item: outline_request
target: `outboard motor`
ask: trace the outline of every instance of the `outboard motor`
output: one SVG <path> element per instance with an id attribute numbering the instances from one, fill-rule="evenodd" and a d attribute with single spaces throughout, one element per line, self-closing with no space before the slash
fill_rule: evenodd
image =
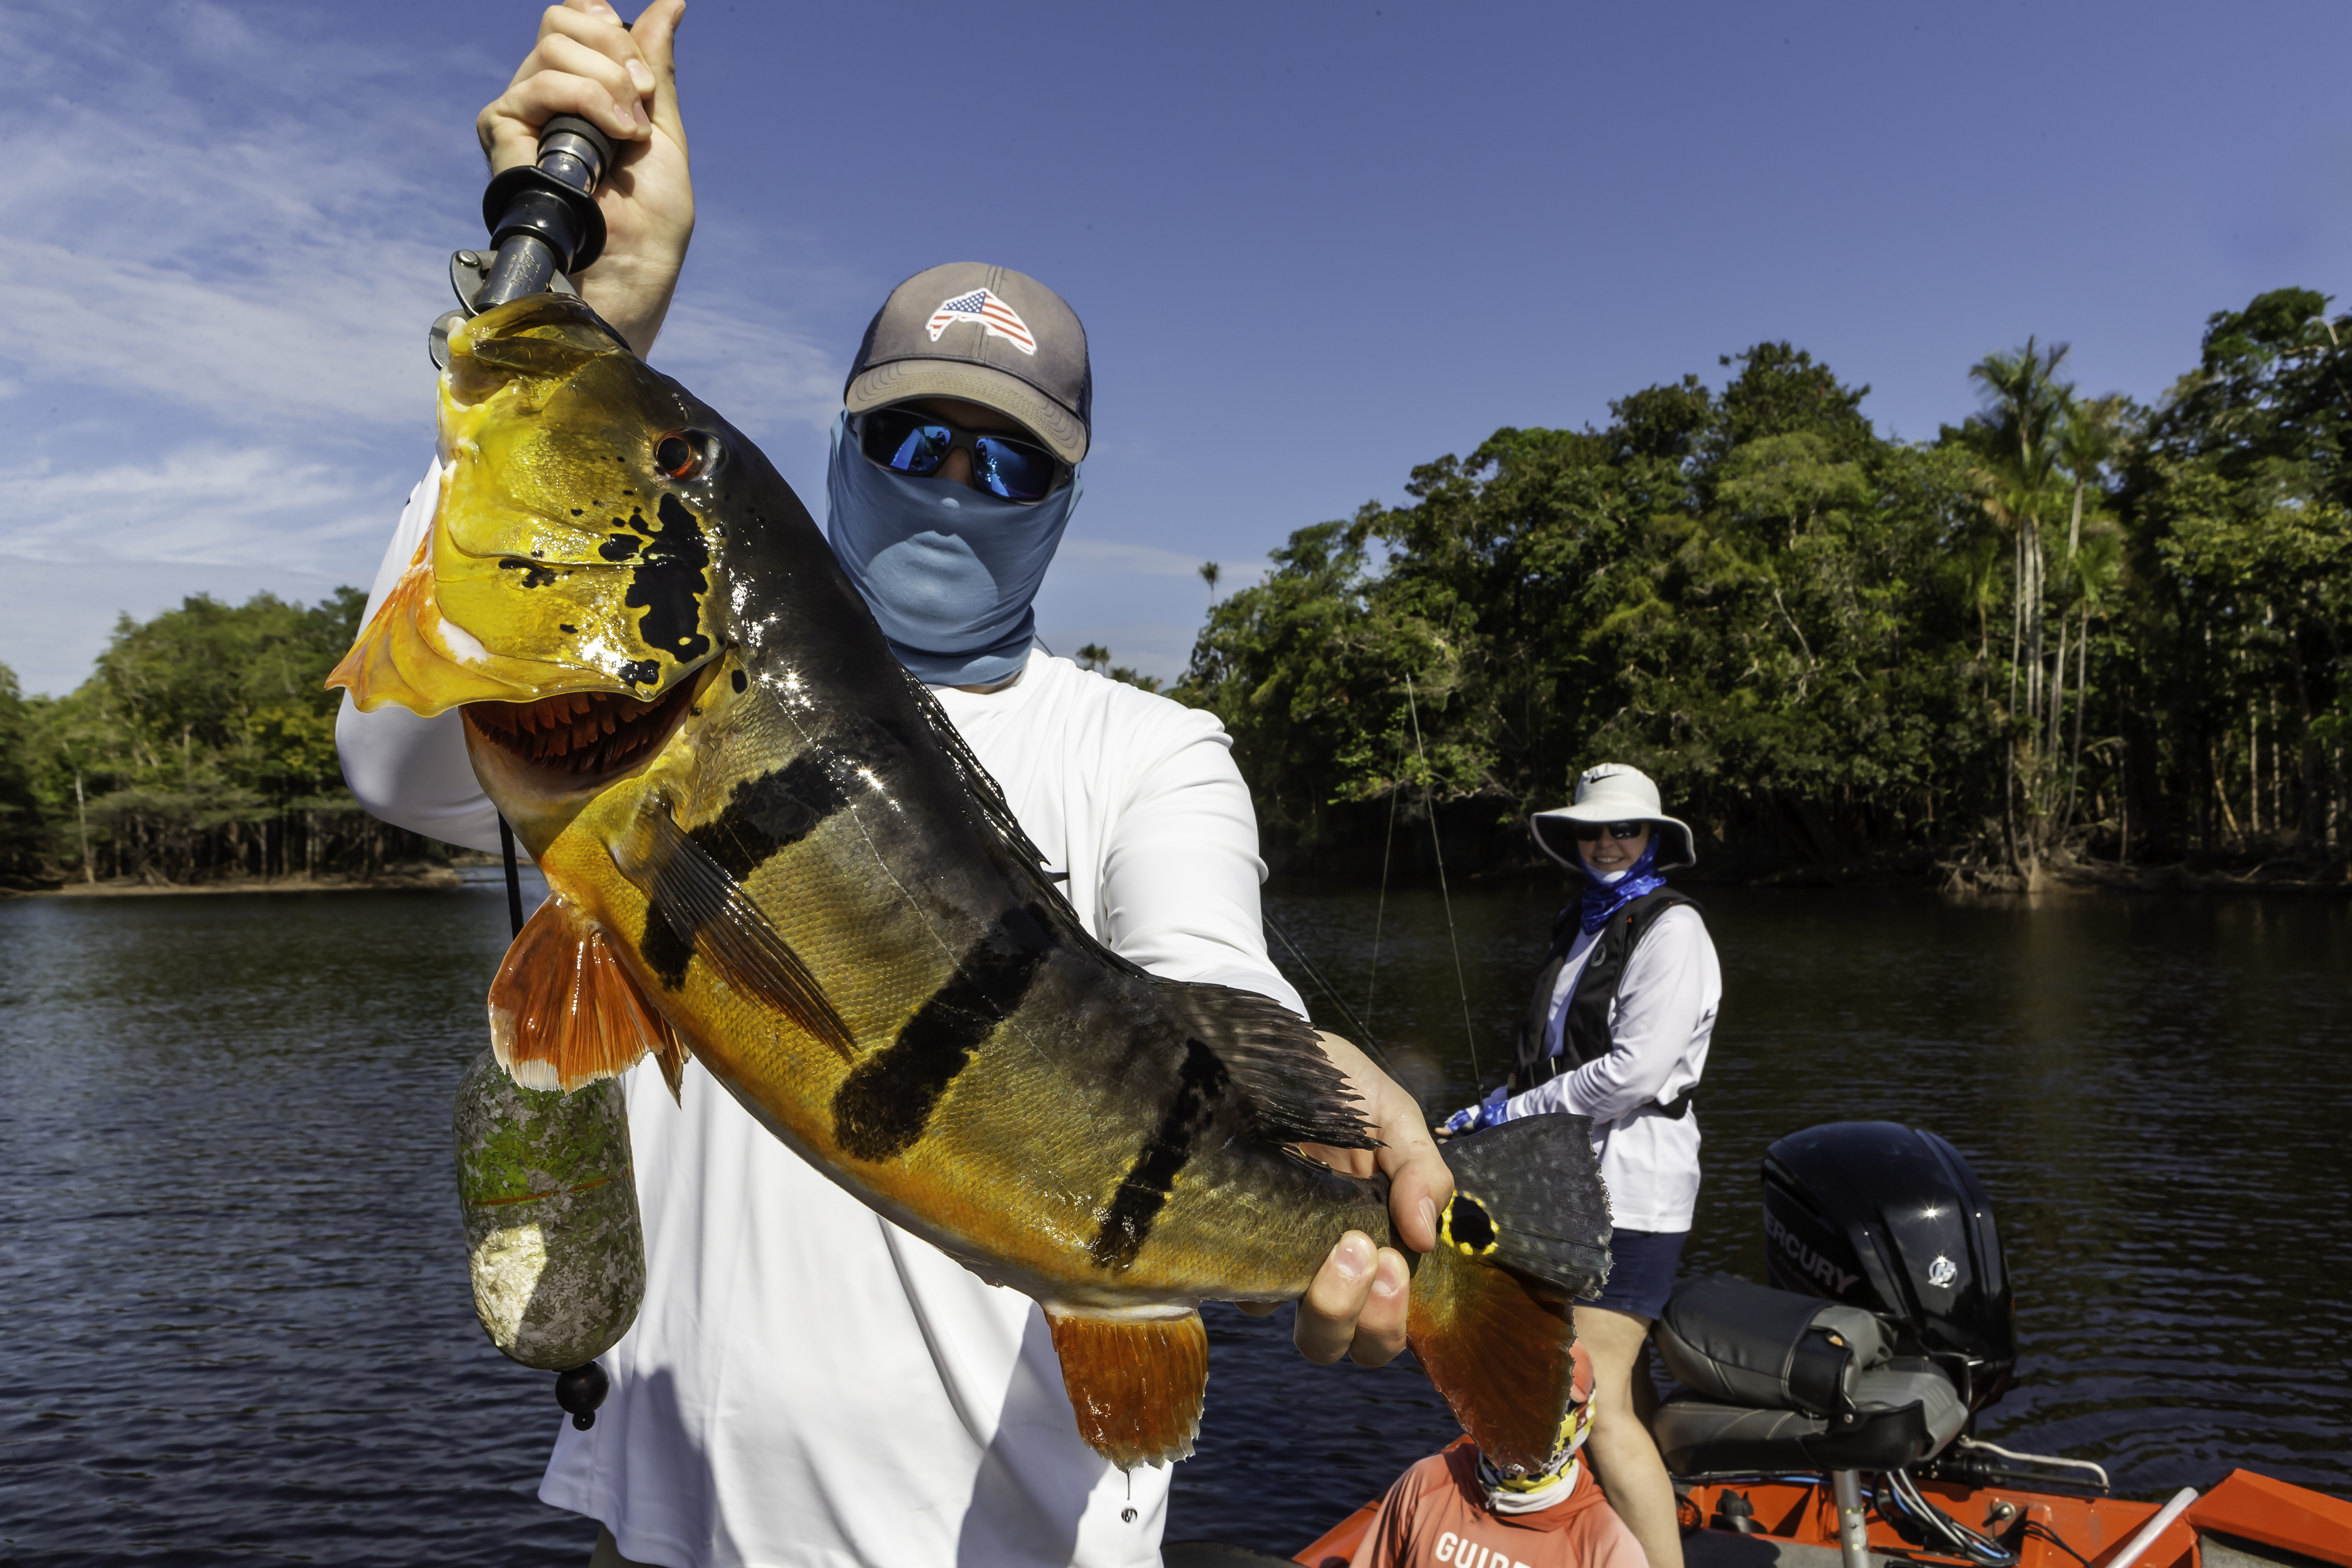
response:
<path id="1" fill-rule="evenodd" d="M 1792 1134 L 1769 1145 L 1762 1168 L 1768 1276 L 1774 1286 L 1876 1312 L 1895 1329 L 1895 1354 L 1927 1356 L 1949 1376 L 1971 1413 L 1991 1406 L 2008 1390 L 2017 1356 L 2014 1301 L 1990 1198 L 1962 1155 L 1942 1138 L 1893 1123 L 1835 1123 Z"/>

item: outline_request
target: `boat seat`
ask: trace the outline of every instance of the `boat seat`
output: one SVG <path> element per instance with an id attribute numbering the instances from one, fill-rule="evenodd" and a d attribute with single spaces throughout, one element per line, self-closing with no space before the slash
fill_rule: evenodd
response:
<path id="1" fill-rule="evenodd" d="M 1858 1309 L 1720 1275 L 1686 1281 L 1676 1289 L 1654 1331 L 1663 1361 L 1684 1386 L 1661 1406 L 1653 1427 L 1667 1468 L 1678 1476 L 1797 1470 L 1897 1469 L 1931 1458 L 1960 1433 L 1968 1410 L 1949 1378 L 1927 1359 L 1891 1356 L 1885 1327 L 1874 1315 Z"/>

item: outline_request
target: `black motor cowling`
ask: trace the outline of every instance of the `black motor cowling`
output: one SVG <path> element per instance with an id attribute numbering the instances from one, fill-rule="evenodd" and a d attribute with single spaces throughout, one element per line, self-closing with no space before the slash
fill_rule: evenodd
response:
<path id="1" fill-rule="evenodd" d="M 1962 1155 L 1941 1137 L 1891 1123 L 1838 1123 L 1794 1133 L 1771 1145 L 1761 1166 L 1768 1275 L 1773 1285 L 1863 1308 L 1884 1316 L 1896 1331 L 1895 1354 L 1928 1356 L 1951 1376 L 1971 1413 L 1993 1404 L 2009 1387 L 2017 1355 L 2014 1301 L 1990 1198 Z"/>

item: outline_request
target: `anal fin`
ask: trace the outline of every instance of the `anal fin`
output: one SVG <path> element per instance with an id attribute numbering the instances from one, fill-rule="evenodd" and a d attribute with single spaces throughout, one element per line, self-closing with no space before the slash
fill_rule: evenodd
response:
<path id="1" fill-rule="evenodd" d="M 1199 1429 L 1207 1375 L 1205 1327 L 1198 1312 L 1149 1320 L 1114 1320 L 1057 1313 L 1048 1310 L 1048 1322 L 1080 1434 L 1091 1448 L 1124 1470 L 1143 1464 L 1160 1465 L 1190 1457 Z"/>
<path id="2" fill-rule="evenodd" d="M 495 1057 L 518 1084 L 529 1089 L 570 1091 L 618 1074 L 649 1054 L 656 1057 L 675 1098 L 678 1092 L 685 1058 L 685 1044 L 647 1000 L 621 964 L 602 929 L 569 899 L 558 894 L 542 904 L 513 941 L 491 986 L 488 1007 Z"/>

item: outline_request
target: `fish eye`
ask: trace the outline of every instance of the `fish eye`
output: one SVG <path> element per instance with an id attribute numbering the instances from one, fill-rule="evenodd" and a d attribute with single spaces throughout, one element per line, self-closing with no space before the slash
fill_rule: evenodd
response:
<path id="1" fill-rule="evenodd" d="M 671 480 L 684 482 L 704 477 L 717 467 L 721 450 L 719 442 L 702 432 L 688 430 L 667 434 L 656 443 L 653 455 L 655 467 Z"/>

